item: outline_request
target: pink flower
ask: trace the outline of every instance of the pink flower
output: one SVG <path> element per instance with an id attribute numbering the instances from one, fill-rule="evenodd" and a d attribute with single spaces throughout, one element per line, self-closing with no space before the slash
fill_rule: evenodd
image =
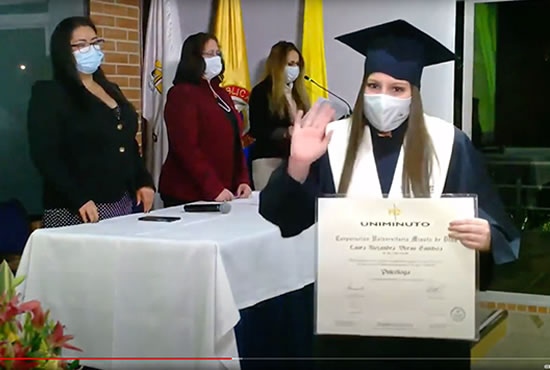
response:
<path id="1" fill-rule="evenodd" d="M 7 341 L 3 341 L 1 342 L 0 343 L 0 358 L 2 358 L 6 358 L 6 349 Z M 0 360 L 0 368 L 4 369 L 7 367 L 4 359 Z"/>
<path id="2" fill-rule="evenodd" d="M 14 357 L 15 359 L 11 365 L 11 368 L 19 370 L 33 369 L 37 367 L 38 363 L 33 360 L 22 360 L 20 359 L 26 357 L 30 347 L 23 347 L 21 343 L 18 341 L 13 344 Z M 6 357 L 6 349 L 3 345 L 0 349 L 0 357 Z M 1 364 L 2 368 L 6 367 L 4 359 Z"/>
<path id="3" fill-rule="evenodd" d="M 21 304 L 18 308 L 22 311 L 20 312 L 28 312 L 38 309 L 36 308 L 40 308 L 40 302 L 36 300 L 32 300 Z"/>
<path id="4" fill-rule="evenodd" d="M 64 335 L 62 325 L 58 321 L 53 332 L 47 339 L 48 343 L 55 348 L 59 348 L 59 347 L 77 351 L 83 351 L 78 348 L 67 343 L 67 342 L 75 338 L 71 335 Z"/>
<path id="5" fill-rule="evenodd" d="M 10 321 L 17 315 L 22 312 L 18 306 L 18 298 L 19 297 L 15 296 L 5 305 L 5 310 L 2 310 L 4 311 L 0 313 L 0 324 Z"/>
<path id="6" fill-rule="evenodd" d="M 35 328 L 40 329 L 44 327 L 46 320 L 47 315 L 43 312 L 39 301 L 34 300 L 21 304 L 19 308 L 20 312 L 32 312 L 32 319 L 31 323 Z"/>

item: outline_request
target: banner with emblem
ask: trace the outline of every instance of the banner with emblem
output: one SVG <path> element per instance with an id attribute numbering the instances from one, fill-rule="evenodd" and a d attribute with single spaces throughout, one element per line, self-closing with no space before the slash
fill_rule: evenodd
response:
<path id="1" fill-rule="evenodd" d="M 144 135 L 146 166 L 152 175 L 157 187 L 161 169 L 168 152 L 168 141 L 163 114 L 167 93 L 172 84 L 180 57 L 183 40 L 182 29 L 179 16 L 180 12 L 181 2 L 177 0 L 152 0 L 151 2 L 147 27 L 144 55 L 144 63 L 142 81 L 142 92 L 143 118 L 148 121 L 145 127 Z M 154 205 L 156 209 L 161 206 L 161 202 L 157 195 Z"/>
<path id="2" fill-rule="evenodd" d="M 218 39 L 223 55 L 225 66 L 224 78 L 222 85 L 231 96 L 238 111 L 241 112 L 245 126 L 243 136 L 243 147 L 246 148 L 253 140 L 247 133 L 249 129 L 248 114 L 248 102 L 251 89 L 245 36 L 242 18 L 241 4 L 240 0 L 219 0 L 214 25 L 214 33 Z"/>

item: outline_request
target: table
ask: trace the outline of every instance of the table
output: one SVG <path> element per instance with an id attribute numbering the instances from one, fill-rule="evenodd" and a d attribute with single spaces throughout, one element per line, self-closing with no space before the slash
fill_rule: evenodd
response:
<path id="1" fill-rule="evenodd" d="M 312 228 L 294 238 L 282 239 L 278 229 L 258 214 L 258 193 L 254 193 L 250 199 L 233 201 L 230 214 L 209 213 L 185 214 L 180 206 L 154 211 L 153 215 L 180 216 L 182 220 L 171 223 L 137 221 L 142 214 L 135 214 L 91 224 L 86 224 L 62 228 L 37 230 L 30 237 L 25 248 L 17 275 L 25 275 L 26 279 L 19 289 L 25 300 L 39 299 L 45 309 L 50 309 L 52 317 L 66 325 L 66 332 L 75 335 L 74 345 L 83 349 L 84 353 L 64 352 L 64 356 L 107 357 L 119 356 L 174 357 L 209 357 L 216 356 L 238 358 L 234 329 L 239 320 L 239 310 L 285 293 L 300 289 L 314 281 L 314 236 Z M 142 362 L 95 360 L 81 362 L 86 365 L 102 368 L 160 368 L 157 361 Z M 239 368 L 239 360 L 213 362 L 163 362 L 161 367 L 216 368 Z"/>

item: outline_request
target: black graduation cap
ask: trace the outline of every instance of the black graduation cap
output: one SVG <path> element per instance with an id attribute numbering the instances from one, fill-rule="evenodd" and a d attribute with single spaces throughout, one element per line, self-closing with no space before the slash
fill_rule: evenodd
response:
<path id="1" fill-rule="evenodd" d="M 383 72 L 397 79 L 407 80 L 413 85 L 419 87 L 423 68 L 428 66 L 450 61 L 455 59 L 455 54 L 435 39 L 402 19 L 378 25 L 336 37 L 337 40 L 349 46 L 367 57 L 365 64 L 365 73 L 369 75 L 375 72 Z"/>

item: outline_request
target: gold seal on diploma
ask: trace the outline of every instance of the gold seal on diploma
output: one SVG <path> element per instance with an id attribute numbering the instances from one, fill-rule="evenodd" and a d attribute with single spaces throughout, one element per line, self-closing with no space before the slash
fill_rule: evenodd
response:
<path id="1" fill-rule="evenodd" d="M 389 215 L 393 215 L 395 220 L 397 220 L 397 215 L 398 217 L 401 213 L 401 210 L 399 208 L 398 209 L 394 203 L 393 208 L 389 209 L 388 212 Z"/>

